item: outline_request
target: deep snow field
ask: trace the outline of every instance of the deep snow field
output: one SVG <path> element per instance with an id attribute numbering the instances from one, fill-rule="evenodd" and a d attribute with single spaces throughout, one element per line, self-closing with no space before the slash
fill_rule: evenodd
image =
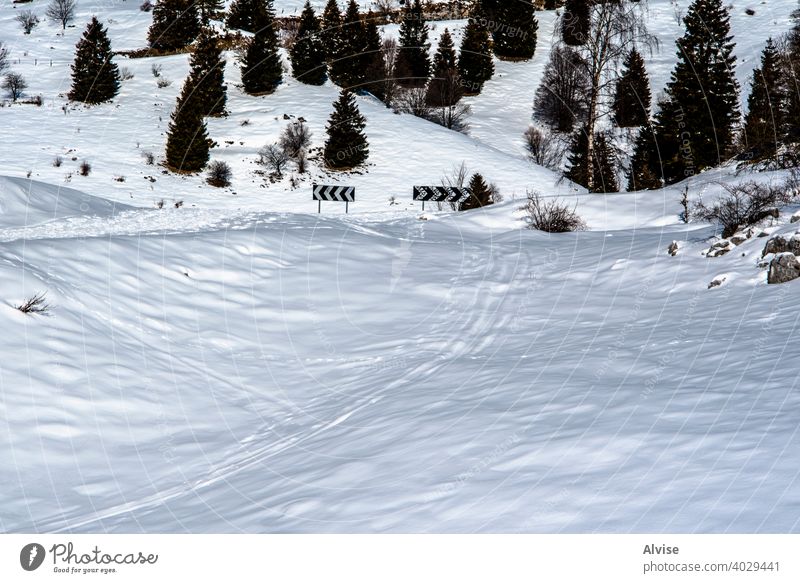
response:
<path id="1" fill-rule="evenodd" d="M 22 72 L 45 105 L 6 104 L 0 114 L 0 532 L 795 532 L 800 530 L 800 406 L 798 281 L 769 287 L 760 255 L 766 239 L 754 237 L 720 259 L 703 256 L 717 233 L 712 224 L 679 222 L 681 184 L 658 192 L 592 195 L 526 160 L 522 140 L 553 32 L 554 13 L 540 12 L 537 56 L 529 63 L 496 63 L 498 73 L 472 105 L 469 134 L 455 133 L 359 96 L 372 154 L 365 172 L 331 178 L 316 164 L 297 188 L 254 174 L 257 149 L 277 139 L 288 115 L 306 118 L 320 147 L 336 87 L 305 87 L 290 77 L 271 97 L 253 98 L 240 92 L 234 55 L 228 55 L 229 118 L 209 120 L 209 133 L 219 144 L 211 156 L 232 164 L 235 184 L 229 189 L 208 188 L 201 176 L 174 176 L 144 162 L 142 151 L 163 155 L 165 128 L 188 67 L 188 56 L 116 60 L 135 74 L 112 103 L 86 109 L 65 102 L 74 45 L 94 10 L 108 27 L 114 50 L 141 48 L 150 19 L 133 1 L 78 2 L 79 16 L 63 37 L 49 21 L 23 37 L 10 2 L 0 7 L 0 37 L 10 49 L 11 70 Z M 435 183 L 462 161 L 498 185 L 506 201 L 487 209 L 462 213 L 422 210 L 410 201 L 413 184 Z M 732 18 L 743 103 L 766 36 L 788 30 L 793 0 L 733 5 Z M 525 229 L 519 209 L 527 188 L 571 199 L 590 230 L 555 236 Z M 687 2 L 650 1 L 650 27 L 662 43 L 647 60 L 655 97 L 668 78 Z M 350 216 L 331 202 L 317 215 L 309 184 L 324 179 L 357 186 Z M 754 178 L 725 167 L 690 179 L 691 196 L 714 198 L 722 183 Z M 48 316 L 26 316 L 13 307 L 38 291 L 54 306 Z M 763 231 L 792 234 L 791 208 Z M 159 63 L 173 85 L 159 90 L 149 69 Z M 278 13 L 297 12 L 300 0 L 277 0 Z M 465 24 L 435 22 L 433 35 Z M 82 159 L 93 164 L 90 177 L 76 173 Z M 43 14 L 46 0 L 23 5 Z M 671 241 L 680 242 L 677 257 L 666 254 Z"/>

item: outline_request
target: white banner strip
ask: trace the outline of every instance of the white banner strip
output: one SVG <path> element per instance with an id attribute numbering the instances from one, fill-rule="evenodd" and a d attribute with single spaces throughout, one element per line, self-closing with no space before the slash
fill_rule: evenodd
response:
<path id="1" fill-rule="evenodd" d="M 95 581 L 134 582 L 221 581 L 233 583 L 280 581 L 318 583 L 323 581 L 422 583 L 479 583 L 586 582 L 695 581 L 800 582 L 800 535 L 356 535 L 34 535 L 0 535 L 0 581 L 11 583 L 26 581 Z"/>

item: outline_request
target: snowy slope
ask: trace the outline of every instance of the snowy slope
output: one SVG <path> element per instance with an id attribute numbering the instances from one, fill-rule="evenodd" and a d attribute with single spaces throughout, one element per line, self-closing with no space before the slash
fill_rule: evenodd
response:
<path id="1" fill-rule="evenodd" d="M 498 74 L 475 99 L 469 135 L 453 133 L 414 117 L 396 115 L 368 98 L 358 98 L 368 121 L 371 164 L 363 173 L 330 177 L 316 165 L 295 190 L 286 179 L 273 185 L 254 173 L 257 148 L 276 139 L 289 114 L 306 118 L 320 147 L 336 87 L 304 87 L 290 78 L 271 97 L 251 98 L 237 90 L 238 66 L 229 54 L 230 117 L 209 121 L 210 134 L 220 144 L 211 155 L 234 166 L 232 189 L 210 189 L 200 176 L 176 176 L 144 163 L 143 151 L 163 155 L 164 131 L 187 68 L 187 56 L 117 60 L 135 74 L 111 105 L 63 108 L 74 44 L 93 10 L 101 14 L 117 50 L 142 47 L 150 17 L 131 2 L 79 3 L 79 18 L 63 37 L 47 22 L 25 38 L 13 20 L 16 8 L 0 7 L 0 36 L 10 47 L 13 70 L 23 73 L 45 106 L 17 104 L 0 109 L 5 136 L 0 183 L 0 484 L 0 531 L 25 532 L 783 532 L 800 530 L 798 475 L 800 457 L 796 283 L 768 287 L 760 255 L 766 238 L 753 238 L 720 259 L 703 256 L 716 232 L 710 225 L 679 223 L 679 185 L 657 192 L 586 195 L 554 173 L 526 162 L 521 140 L 553 30 L 553 14 L 541 13 L 537 54 L 530 63 L 498 63 Z M 409 202 L 412 184 L 435 183 L 462 160 L 497 183 L 507 200 L 493 208 L 459 214 L 422 211 Z M 732 17 L 743 88 L 767 35 L 786 30 L 794 1 L 734 6 Z M 590 231 L 552 236 L 522 229 L 519 207 L 527 189 L 571 197 Z M 650 2 L 650 21 L 662 49 L 647 59 L 656 89 L 664 86 L 674 59 L 675 11 L 689 3 Z M 308 188 L 315 179 L 355 184 L 359 196 L 348 217 L 332 203 L 318 216 Z M 693 177 L 691 194 L 708 200 L 721 191 L 720 181 L 742 180 L 728 167 Z M 13 306 L 44 290 L 54 310 L 47 316 L 25 316 Z M 765 232 L 791 234 L 800 227 L 787 221 L 793 207 Z M 158 63 L 173 85 L 159 90 L 149 69 Z M 276 2 L 285 13 L 298 10 L 300 1 Z M 82 159 L 93 164 L 88 178 L 76 173 Z M 665 252 L 672 240 L 681 243 L 677 257 Z M 44 0 L 25 5 L 42 12 Z"/>

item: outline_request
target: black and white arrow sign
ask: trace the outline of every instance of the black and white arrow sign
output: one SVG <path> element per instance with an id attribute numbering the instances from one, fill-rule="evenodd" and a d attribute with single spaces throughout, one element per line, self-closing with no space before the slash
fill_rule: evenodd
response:
<path id="1" fill-rule="evenodd" d="M 468 199 L 470 195 L 469 189 L 456 187 L 434 186 L 415 186 L 413 192 L 413 200 L 427 202 L 442 202 L 459 203 Z"/>
<path id="2" fill-rule="evenodd" d="M 318 201 L 347 202 L 355 202 L 355 187 L 345 186 L 315 185 L 313 187 L 313 200 Z"/>

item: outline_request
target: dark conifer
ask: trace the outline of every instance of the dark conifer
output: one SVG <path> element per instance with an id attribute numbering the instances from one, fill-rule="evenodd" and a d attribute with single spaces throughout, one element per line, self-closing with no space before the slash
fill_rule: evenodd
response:
<path id="1" fill-rule="evenodd" d="M 371 11 L 366 15 L 365 28 L 365 35 L 366 45 L 363 62 L 366 66 L 364 90 L 370 93 L 382 101 L 385 99 L 386 77 L 386 64 L 384 54 L 382 48 L 382 41 L 378 26 L 378 17 Z"/>
<path id="2" fill-rule="evenodd" d="M 327 62 L 330 64 L 338 58 L 341 52 L 341 29 L 343 21 L 342 15 L 337 0 L 329 0 L 323 12 L 322 23 L 322 40 Z"/>
<path id="3" fill-rule="evenodd" d="M 433 76 L 429 82 L 426 92 L 426 103 L 433 107 L 448 107 L 457 103 L 462 97 L 461 79 L 458 73 L 458 65 L 452 37 L 449 31 L 446 27 L 440 38 L 437 52 L 434 57 Z"/>
<path id="4" fill-rule="evenodd" d="M 320 22 L 315 13 L 309 1 L 307 0 L 301 16 L 297 38 L 290 51 L 290 57 L 292 64 L 293 76 L 302 82 L 311 85 L 323 85 L 326 79 L 325 51 L 322 42 Z"/>
<path id="5" fill-rule="evenodd" d="M 202 23 L 207 25 L 209 21 L 223 12 L 225 8 L 224 0 L 197 0 L 196 2 L 199 12 L 200 18 Z"/>
<path id="6" fill-rule="evenodd" d="M 148 32 L 148 41 L 151 48 L 157 51 L 166 52 L 181 49 L 193 42 L 199 33 L 201 29 L 197 6 L 193 0 L 159 0 L 153 9 L 153 18 L 151 26 Z"/>
<path id="7" fill-rule="evenodd" d="M 117 95 L 120 87 L 120 77 L 117 65 L 113 63 L 111 47 L 107 34 L 97 18 L 93 17 L 86 29 L 81 40 L 77 43 L 75 60 L 72 66 L 72 87 L 68 95 L 70 100 L 94 104 L 110 100 Z"/>
<path id="8" fill-rule="evenodd" d="M 224 82 L 225 61 L 218 43 L 218 39 L 211 29 L 206 28 L 201 31 L 190 61 L 190 76 L 195 90 L 193 94 L 194 98 L 198 99 L 198 105 L 203 115 L 208 116 L 220 116 L 224 114 L 227 101 L 227 87 Z"/>
<path id="9" fill-rule="evenodd" d="M 584 44 L 588 36 L 591 24 L 590 19 L 590 12 L 591 0 L 566 0 L 564 7 L 564 13 L 561 19 L 561 29 L 562 39 L 565 44 L 572 46 L 580 46 Z"/>
<path id="10" fill-rule="evenodd" d="M 619 191 L 616 173 L 615 155 L 604 132 L 596 132 L 594 140 L 595 154 L 592 161 L 594 176 L 596 182 L 592 192 L 602 193 Z M 588 135 L 584 127 L 573 135 L 568 158 L 569 168 L 565 174 L 566 178 L 585 187 L 588 183 L 586 158 L 588 149 Z"/>
<path id="11" fill-rule="evenodd" d="M 352 168 L 364 163 L 368 158 L 369 153 L 368 142 L 364 132 L 366 121 L 359 111 L 354 94 L 349 89 L 343 89 L 331 115 L 326 131 L 328 135 L 324 151 L 324 158 L 328 167 L 338 170 Z"/>
<path id="12" fill-rule="evenodd" d="M 272 93 L 281 82 L 283 74 L 282 64 L 278 48 L 278 42 L 272 0 L 267 0 L 261 9 L 256 19 L 258 27 L 248 47 L 242 67 L 242 81 L 246 92 L 250 94 L 259 94 Z"/>
<path id="13" fill-rule="evenodd" d="M 254 33 L 258 30 L 262 12 L 266 9 L 265 0 L 234 0 L 229 9 L 226 23 L 229 28 L 243 30 Z M 272 3 L 270 2 L 270 9 Z"/>
<path id="14" fill-rule="evenodd" d="M 485 15 L 481 9 L 481 3 L 477 2 L 465 29 L 460 50 L 458 66 L 460 76 L 463 82 L 465 95 L 476 95 L 480 93 L 485 82 L 491 79 L 494 73 L 494 67 L 492 55 L 492 45 Z"/>
<path id="15" fill-rule="evenodd" d="M 640 126 L 648 122 L 651 102 L 651 94 L 649 82 L 643 59 L 639 52 L 634 47 L 626 57 L 623 71 L 616 84 L 613 106 L 614 120 L 618 127 L 635 127 Z"/>
<path id="16" fill-rule="evenodd" d="M 640 127 L 637 135 L 628 175 L 627 190 L 632 191 L 659 189 L 662 185 L 657 173 L 652 170 L 660 167 L 659 155 L 654 131 L 652 125 L 648 122 Z"/>
<path id="17" fill-rule="evenodd" d="M 355 0 L 350 0 L 343 21 L 343 26 L 339 29 L 338 56 L 330 62 L 330 76 L 332 81 L 338 85 L 353 89 L 359 89 L 364 83 L 366 79 L 366 70 L 369 64 L 369 57 L 366 53 L 367 48 L 366 29 L 361 17 L 358 6 Z"/>
<path id="18" fill-rule="evenodd" d="M 408 87 L 425 85 L 430 75 L 431 67 L 429 54 L 430 46 L 428 39 L 429 30 L 424 15 L 420 0 L 409 0 L 405 9 L 402 23 L 400 27 L 400 40 L 399 44 L 396 69 L 399 83 Z"/>
<path id="19" fill-rule="evenodd" d="M 535 11 L 533 0 L 501 1 L 495 11 L 495 25 L 492 30 L 494 42 L 493 46 L 494 54 L 502 60 L 518 61 L 531 59 L 535 52 L 537 41 L 538 23 L 535 16 Z"/>
<path id="20" fill-rule="evenodd" d="M 769 39 L 762 53 L 760 69 L 754 70 L 744 128 L 744 145 L 750 159 L 756 161 L 773 158 L 777 150 L 778 143 L 782 140 L 785 134 L 787 93 L 784 79 L 780 66 L 780 56 L 772 40 Z"/>
<path id="21" fill-rule="evenodd" d="M 174 171 L 187 172 L 196 172 L 202 170 L 209 158 L 209 151 L 212 143 L 208 136 L 207 131 L 198 100 L 193 97 L 195 89 L 189 77 L 185 83 L 172 116 L 167 135 L 166 158 L 167 166 Z"/>
<path id="22" fill-rule="evenodd" d="M 460 210 L 469 210 L 486 206 L 493 204 L 491 190 L 480 173 L 474 173 L 471 178 L 468 185 L 470 196 L 466 201 L 461 204 Z"/>

